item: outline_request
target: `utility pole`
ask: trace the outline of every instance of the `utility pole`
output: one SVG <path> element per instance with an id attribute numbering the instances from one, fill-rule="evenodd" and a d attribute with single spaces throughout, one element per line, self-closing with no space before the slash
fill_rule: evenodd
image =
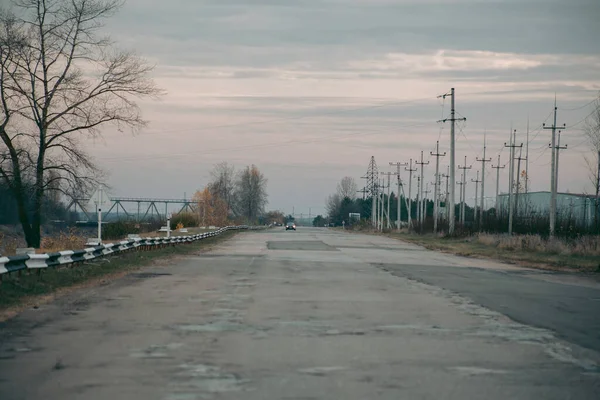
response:
<path id="1" fill-rule="evenodd" d="M 376 183 L 372 192 L 372 208 L 371 213 L 372 225 L 375 229 L 377 226 L 377 219 L 378 215 L 377 211 L 378 197 L 378 190 L 377 185 Z"/>
<path id="2" fill-rule="evenodd" d="M 516 130 L 514 130 L 511 135 L 510 142 L 512 144 L 508 145 L 504 144 L 504 146 L 510 148 L 510 154 L 509 177 L 509 217 L 508 234 L 512 235 L 513 216 L 514 210 L 513 193 L 514 171 L 515 148 L 519 147 L 522 148 L 523 144 L 519 146 L 515 145 L 516 139 Z"/>
<path id="3" fill-rule="evenodd" d="M 437 227 L 439 216 L 439 206 L 440 196 L 441 194 L 439 188 L 441 185 L 441 176 L 436 176 L 434 182 L 431 182 L 432 185 L 434 185 L 434 196 L 433 200 L 434 204 L 434 212 L 433 216 L 434 220 L 434 228 L 438 228 Z M 435 213 L 436 207 L 438 210 L 438 214 Z M 435 190 L 436 186 L 438 187 L 438 191 Z M 436 195 L 435 197 L 437 191 L 437 198 Z"/>
<path id="4" fill-rule="evenodd" d="M 377 178 L 377 182 L 375 183 L 376 189 L 376 193 L 374 197 L 375 199 L 375 214 L 374 216 L 375 220 L 374 227 L 375 225 L 375 230 L 379 231 L 379 224 L 380 204 L 380 189 L 381 191 L 380 185 L 379 178 Z"/>
<path id="5" fill-rule="evenodd" d="M 439 199 L 438 201 L 439 187 L 439 158 L 446 156 L 446 151 L 442 154 L 439 153 L 439 140 L 436 143 L 436 153 L 430 152 L 430 155 L 436 157 L 436 170 L 435 175 L 434 198 L 434 233 L 438 232 L 437 231 L 438 223 L 438 207 Z"/>
<path id="6" fill-rule="evenodd" d="M 423 189 L 424 183 L 423 185 L 424 179 L 424 165 L 428 165 L 430 161 L 424 162 L 423 161 L 423 151 L 421 151 L 421 162 L 419 162 L 415 163 L 421 166 L 420 179 L 421 184 L 420 185 L 420 196 L 419 196 L 421 203 L 420 202 L 422 208 L 423 196 Z M 420 213 L 419 223 L 422 225 L 425 219 L 423 213 Z"/>
<path id="7" fill-rule="evenodd" d="M 471 181 L 475 183 L 475 197 L 474 216 L 474 220 L 473 218 L 474 223 L 475 223 L 477 219 L 478 199 L 478 186 L 481 181 L 482 183 L 482 180 L 479 180 L 479 170 L 477 170 L 477 175 L 476 180 L 472 180 L 471 178 Z M 482 212 L 482 208 L 478 211 L 481 213 Z"/>
<path id="8" fill-rule="evenodd" d="M 596 183 L 595 181 L 596 187 L 596 197 L 594 213 L 594 224 L 597 232 L 595 233 L 600 233 L 599 219 L 600 209 L 599 211 L 600 197 L 600 151 L 598 151 L 597 158 L 598 166 L 597 170 Z"/>
<path id="9" fill-rule="evenodd" d="M 556 97 L 555 95 L 554 113 L 554 117 L 553 126 L 547 127 L 543 123 L 543 129 L 552 129 L 551 146 L 552 151 L 551 164 L 551 188 L 550 211 L 550 215 L 549 232 L 551 237 L 555 235 L 556 213 L 556 196 L 557 192 L 555 175 L 556 173 L 556 149 L 557 112 Z M 566 124 L 564 124 L 562 129 L 566 129 Z"/>
<path id="10" fill-rule="evenodd" d="M 449 194 L 449 180 L 450 176 L 449 171 L 449 166 L 448 169 L 448 173 L 446 174 L 442 174 L 442 177 L 446 179 L 446 183 L 445 200 L 446 215 L 445 216 L 446 220 L 448 220 L 449 210 L 448 200 Z"/>
<path id="11" fill-rule="evenodd" d="M 376 216 L 376 230 L 380 231 L 380 217 L 382 208 L 381 205 L 381 193 L 382 189 L 381 185 L 381 181 L 378 177 L 377 182 L 377 192 L 376 209 L 377 207 Z"/>
<path id="12" fill-rule="evenodd" d="M 558 140 L 556 148 L 555 147 L 556 153 L 556 163 L 555 184 L 555 188 L 558 194 L 559 163 L 559 158 L 560 150 L 564 150 L 567 149 L 568 145 L 561 147 L 560 143 L 561 141 L 561 130 L 559 130 L 558 133 Z"/>
<path id="13" fill-rule="evenodd" d="M 381 205 L 381 209 L 380 216 L 381 214 L 380 223 L 380 228 L 383 232 L 384 227 L 385 209 L 385 191 L 386 187 L 384 178 L 381 178 L 381 185 L 382 189 L 381 194 L 381 202 L 380 207 Z"/>
<path id="14" fill-rule="evenodd" d="M 421 192 L 421 184 L 420 175 L 416 175 L 417 179 L 417 198 L 416 202 L 417 210 L 417 219 L 418 223 L 420 223 L 421 215 L 420 217 L 421 209 L 420 203 L 421 199 L 421 196 L 420 198 Z"/>
<path id="15" fill-rule="evenodd" d="M 390 226 L 390 186 L 391 186 L 390 182 L 390 178 L 393 173 L 391 172 L 381 172 L 381 175 L 387 175 L 387 227 L 389 230 Z"/>
<path id="16" fill-rule="evenodd" d="M 444 98 L 450 95 L 451 97 L 451 115 L 450 119 L 445 119 L 441 122 L 451 121 L 450 144 L 450 179 L 453 183 L 455 180 L 455 121 L 465 121 L 467 118 L 455 118 L 455 89 L 451 87 L 451 92 L 438 97 Z M 449 218 L 449 233 L 451 236 L 454 232 L 455 226 L 455 213 L 454 209 L 455 197 L 455 188 L 454 183 L 450 187 L 450 198 L 449 205 L 450 209 Z"/>
<path id="17" fill-rule="evenodd" d="M 408 163 L 394 162 L 390 162 L 389 165 L 392 166 L 396 166 L 397 170 L 395 174 L 393 174 L 397 176 L 397 231 L 400 232 L 401 220 L 401 213 L 400 192 L 400 188 L 402 184 L 400 172 L 400 167 L 408 165 Z"/>
<path id="18" fill-rule="evenodd" d="M 383 178 L 381 178 L 380 182 L 381 192 L 380 203 L 379 208 L 380 206 L 379 230 L 382 231 L 383 229 L 384 208 L 385 198 L 385 182 Z"/>
<path id="19" fill-rule="evenodd" d="M 463 178 L 464 174 L 462 172 L 461 175 L 461 180 L 455 183 L 458 184 L 460 186 L 459 199 L 460 201 L 459 206 L 460 204 L 459 213 L 459 221 L 462 221 L 463 219 L 463 209 L 462 205 L 463 201 L 463 191 L 462 189 L 464 185 Z"/>
<path id="20" fill-rule="evenodd" d="M 491 162 L 491 158 L 486 159 L 486 134 L 484 134 L 484 138 L 483 157 L 482 159 L 476 158 L 476 160 L 481 162 L 482 164 L 481 190 L 481 198 L 479 210 L 479 229 L 481 230 L 483 227 L 483 213 L 484 209 L 485 177 L 485 165 L 487 162 Z"/>
<path id="21" fill-rule="evenodd" d="M 496 189 L 496 204 L 495 202 L 496 215 L 499 216 L 499 182 L 500 184 L 499 175 L 500 169 L 504 169 L 506 165 L 500 166 L 500 155 L 498 155 L 498 162 L 496 166 L 492 165 L 492 169 L 493 168 L 497 170 Z"/>
<path id="22" fill-rule="evenodd" d="M 529 171 L 529 141 L 530 143 L 529 136 L 529 129 L 530 125 L 529 116 L 528 114 L 527 123 L 526 145 L 525 166 L 525 191 L 526 195 L 528 193 Z M 527 201 L 526 204 L 530 204 Z M 527 214 L 527 209 L 526 212 Z"/>
<path id="23" fill-rule="evenodd" d="M 465 156 L 464 166 L 458 166 L 458 169 L 462 169 L 463 170 L 462 179 L 463 184 L 462 185 L 462 192 L 461 213 L 461 223 L 464 227 L 465 219 L 465 213 L 466 191 L 466 182 L 467 170 L 471 169 L 472 167 L 471 165 L 467 167 L 467 156 Z"/>
<path id="24" fill-rule="evenodd" d="M 463 227 L 465 225 L 466 215 L 466 191 L 467 183 L 466 178 L 466 174 L 465 172 L 464 177 L 462 189 L 463 190 L 462 197 L 463 201 L 462 202 L 462 219 L 461 223 Z"/>
<path id="25" fill-rule="evenodd" d="M 413 228 L 412 223 L 412 173 L 418 170 L 412 168 L 413 163 L 413 159 L 411 157 L 409 166 L 410 165 L 409 169 L 404 169 L 409 172 L 409 207 L 407 211 L 408 211 L 408 224 L 409 230 Z"/>
<path id="26" fill-rule="evenodd" d="M 427 182 L 426 185 L 426 190 L 422 192 L 425 194 L 422 203 L 422 209 L 423 207 L 422 215 L 423 225 L 426 220 L 427 210 L 427 195 L 432 191 L 430 190 L 429 189 L 429 182 Z"/>
<path id="27" fill-rule="evenodd" d="M 390 229 L 390 182 L 391 172 L 388 172 L 387 175 L 387 200 L 387 228 Z"/>
<path id="28" fill-rule="evenodd" d="M 520 205 L 519 199 L 520 191 L 521 161 L 523 160 L 526 161 L 526 158 L 521 158 L 522 152 L 522 146 L 520 149 L 520 153 L 518 158 L 515 158 L 518 160 L 517 165 L 518 165 L 517 170 L 518 171 L 517 176 L 516 190 L 515 203 L 515 214 L 518 218 L 519 213 Z"/>

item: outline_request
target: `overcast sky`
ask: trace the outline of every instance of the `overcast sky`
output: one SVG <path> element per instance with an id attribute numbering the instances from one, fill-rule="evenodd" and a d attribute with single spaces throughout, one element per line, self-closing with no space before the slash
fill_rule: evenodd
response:
<path id="1" fill-rule="evenodd" d="M 482 156 L 484 132 L 487 132 L 487 156 L 507 164 L 509 151 L 502 149 L 512 127 L 518 131 L 518 142 L 524 142 L 528 117 L 531 126 L 530 161 L 531 190 L 549 190 L 550 132 L 538 129 L 544 121 L 550 125 L 555 92 L 559 105 L 558 123 L 569 126 L 561 138 L 570 148 L 561 152 L 559 190 L 575 192 L 592 191 L 583 156 L 588 154 L 579 122 L 592 110 L 586 106 L 600 91 L 600 0 L 289 0 L 129 0 L 118 15 L 105 27 L 122 48 L 135 50 L 155 64 L 154 79 L 168 93 L 160 100 L 139 103 L 151 125 L 136 136 L 107 129 L 102 139 L 89 144 L 90 152 L 108 173 L 113 195 L 128 197 L 188 197 L 207 183 L 211 166 L 224 160 L 240 167 L 255 163 L 268 177 L 269 209 L 324 214 L 324 200 L 343 176 L 353 176 L 361 186 L 371 155 L 375 157 L 381 171 L 390 171 L 389 162 L 419 158 L 421 149 L 431 164 L 425 169 L 426 181 L 433 182 L 434 159 L 429 156 L 439 138 L 441 151 L 448 151 L 450 128 L 435 122 L 449 115 L 450 103 L 436 97 L 456 87 L 456 110 L 468 120 L 457 129 L 457 164 L 474 164 L 468 178 L 474 178 L 479 167 L 474 158 Z M 487 164 L 486 197 L 495 194 L 495 171 Z M 501 174 L 501 192 L 508 189 L 508 167 Z M 448 155 L 439 161 L 443 172 L 450 159 Z M 469 184 L 467 197 L 474 197 L 474 184 Z"/>

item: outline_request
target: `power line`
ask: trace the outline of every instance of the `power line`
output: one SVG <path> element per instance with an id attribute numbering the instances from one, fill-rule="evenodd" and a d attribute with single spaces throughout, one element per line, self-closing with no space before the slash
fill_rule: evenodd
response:
<path id="1" fill-rule="evenodd" d="M 572 111 L 579 110 L 588 106 L 598 100 L 599 99 L 595 98 L 594 99 L 583 105 L 578 107 L 572 108 L 565 108 L 561 107 L 561 110 L 566 111 Z"/>
<path id="2" fill-rule="evenodd" d="M 544 120 L 542 124 L 538 127 L 529 133 L 538 132 L 529 140 L 529 144 L 530 143 L 536 139 L 540 132 L 544 131 L 543 130 L 544 123 L 549 119 L 553 112 L 554 111 L 550 111 L 550 112 L 546 118 Z"/>
<path id="3" fill-rule="evenodd" d="M 537 157 L 535 161 L 532 162 L 532 164 L 534 164 L 545 154 L 549 147 L 547 145 L 544 147 L 544 151 Z M 546 165 L 548 164 L 543 164 Z"/>
<path id="4" fill-rule="evenodd" d="M 594 114 L 594 113 L 599 112 L 595 109 L 594 109 L 585 117 L 579 121 L 571 125 L 565 127 L 567 128 L 571 128 L 576 126 L 582 123 L 587 120 L 587 118 Z"/>

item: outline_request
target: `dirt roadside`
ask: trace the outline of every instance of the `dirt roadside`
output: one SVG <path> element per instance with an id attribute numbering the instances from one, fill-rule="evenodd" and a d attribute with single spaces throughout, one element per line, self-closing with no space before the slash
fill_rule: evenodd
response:
<path id="1" fill-rule="evenodd" d="M 206 253 L 235 236 L 238 232 L 226 232 L 225 234 L 186 245 L 181 245 L 144 252 L 130 252 L 125 254 L 112 256 L 95 260 L 76 267 L 66 267 L 45 271 L 39 276 L 32 274 L 15 275 L 0 282 L 0 323 L 12 318 L 25 310 L 41 306 L 76 292 L 109 284 L 126 276 L 136 271 L 155 266 L 171 263 L 185 256 Z"/>

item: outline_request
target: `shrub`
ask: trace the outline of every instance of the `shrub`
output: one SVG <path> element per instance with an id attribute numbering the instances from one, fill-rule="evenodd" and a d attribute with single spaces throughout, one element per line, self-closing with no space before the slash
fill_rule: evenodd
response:
<path id="1" fill-rule="evenodd" d="M 499 243 L 499 239 L 498 239 L 497 235 L 493 235 L 486 233 L 478 233 L 476 237 L 476 241 L 484 245 L 495 247 L 497 247 Z"/>
<path id="2" fill-rule="evenodd" d="M 172 230 L 177 229 L 180 224 L 183 225 L 180 227 L 195 227 L 199 226 L 198 218 L 196 214 L 188 212 L 184 213 L 179 213 L 173 216 L 170 222 L 171 228 Z"/>
<path id="3" fill-rule="evenodd" d="M 575 254 L 584 254 L 595 255 L 600 256 L 600 235 L 596 235 L 592 236 L 582 236 L 578 238 L 573 241 L 573 250 Z"/>
<path id="4" fill-rule="evenodd" d="M 130 221 L 119 221 L 110 223 L 102 225 L 102 239 L 105 240 L 121 239 L 125 237 L 129 234 L 137 234 L 141 233 L 140 225 Z"/>

